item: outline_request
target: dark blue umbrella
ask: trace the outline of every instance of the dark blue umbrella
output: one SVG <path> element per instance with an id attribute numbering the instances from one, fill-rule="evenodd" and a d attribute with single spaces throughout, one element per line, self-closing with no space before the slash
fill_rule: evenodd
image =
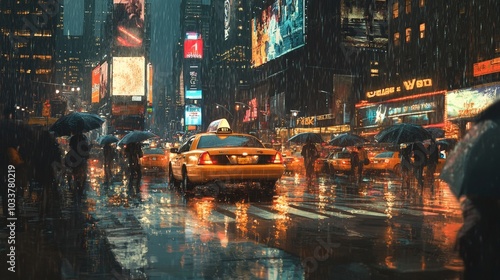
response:
<path id="1" fill-rule="evenodd" d="M 87 132 L 94 129 L 100 128 L 103 123 L 104 123 L 104 119 L 95 114 L 82 112 L 73 112 L 59 118 L 49 129 L 49 131 L 53 131 L 57 136 L 70 136 L 74 132 Z"/>
<path id="2" fill-rule="evenodd" d="M 127 134 L 119 141 L 118 141 L 117 145 L 125 145 L 131 143 L 135 143 L 144 141 L 153 138 L 155 138 L 160 137 L 155 134 L 151 132 L 147 131 L 132 131 Z"/>
<path id="3" fill-rule="evenodd" d="M 401 123 L 399 124 L 395 124 L 388 127 L 379 132 L 375 137 L 375 140 L 380 143 L 384 143 L 397 144 L 406 143 L 421 142 L 425 140 L 433 138 L 431 133 L 424 128 L 422 126 L 408 123 Z"/>
<path id="4" fill-rule="evenodd" d="M 119 140 L 116 136 L 112 135 L 108 134 L 110 135 L 105 135 L 101 136 L 98 138 L 96 140 L 97 143 L 102 146 L 104 145 L 118 142 L 120 139 Z"/>
<path id="5" fill-rule="evenodd" d="M 358 135 L 349 133 L 343 133 L 331 139 L 328 143 L 333 146 L 344 147 L 354 146 L 368 142 L 368 140 Z"/>
<path id="6" fill-rule="evenodd" d="M 305 132 L 303 133 L 299 133 L 293 136 L 288 139 L 288 142 L 301 143 L 306 143 L 307 141 L 308 140 L 312 142 L 313 143 L 322 143 L 324 142 L 320 134 L 311 132 Z"/>

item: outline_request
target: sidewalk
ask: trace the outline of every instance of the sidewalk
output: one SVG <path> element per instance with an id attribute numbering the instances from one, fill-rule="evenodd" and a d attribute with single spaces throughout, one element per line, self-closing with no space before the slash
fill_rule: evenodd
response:
<path id="1" fill-rule="evenodd" d="M 41 206 L 40 193 L 35 192 L 31 198 L 26 195 L 20 202 L 20 217 L 16 222 L 17 231 L 11 231 L 6 227 L 6 221 L 2 218 L 0 224 L 0 253 L 1 271 L 2 279 L 113 279 L 112 275 L 113 259 L 108 255 L 109 250 L 102 233 L 97 229 L 91 216 L 86 214 L 86 204 L 74 205 L 71 192 L 63 185 L 58 192 L 53 192 L 48 195 L 48 205 L 45 217 L 41 218 L 40 212 Z M 13 250 L 15 254 L 15 262 L 11 263 L 16 268 L 12 268 L 7 262 Z M 15 240 L 15 244 L 8 244 L 9 236 Z M 9 266 L 15 272 L 8 271 Z"/>

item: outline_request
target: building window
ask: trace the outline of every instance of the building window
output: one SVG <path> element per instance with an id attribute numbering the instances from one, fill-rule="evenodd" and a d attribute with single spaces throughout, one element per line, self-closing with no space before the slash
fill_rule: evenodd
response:
<path id="1" fill-rule="evenodd" d="M 421 23 L 419 29 L 420 34 L 419 36 L 422 40 L 425 36 L 425 23 Z"/>
<path id="2" fill-rule="evenodd" d="M 419 7 L 424 7 L 425 5 L 425 0 L 419 0 Z"/>
<path id="3" fill-rule="evenodd" d="M 400 36 L 399 32 L 395 32 L 397 33 L 394 33 L 394 43 L 393 41 L 394 46 L 399 46 L 400 40 Z"/>
<path id="4" fill-rule="evenodd" d="M 411 12 L 411 0 L 405 0 L 405 12 L 406 14 L 410 14 Z"/>
<path id="5" fill-rule="evenodd" d="M 406 28 L 405 35 L 406 35 L 405 38 L 405 42 L 408 43 L 411 41 L 411 28 Z"/>
<path id="6" fill-rule="evenodd" d="M 399 3 L 396 1 L 397 2 L 393 3 L 392 12 L 393 10 L 393 17 L 394 19 L 398 18 L 399 14 Z"/>

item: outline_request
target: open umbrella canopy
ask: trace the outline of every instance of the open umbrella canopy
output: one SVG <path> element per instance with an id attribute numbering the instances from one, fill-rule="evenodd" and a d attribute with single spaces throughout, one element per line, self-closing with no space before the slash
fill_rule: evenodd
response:
<path id="1" fill-rule="evenodd" d="M 109 134 L 107 135 L 100 136 L 98 139 L 97 137 L 96 141 L 97 143 L 102 146 L 104 145 L 118 142 L 120 139 L 119 140 L 116 136 Z"/>
<path id="2" fill-rule="evenodd" d="M 458 197 L 465 195 L 472 195 L 496 198 L 500 198 L 500 173 L 498 168 L 500 161 L 500 118 L 496 120 L 486 120 L 474 125 L 457 145 L 453 151 L 449 153 L 445 164 L 439 177 L 448 183 L 453 193 Z"/>
<path id="3" fill-rule="evenodd" d="M 118 141 L 117 145 L 125 145 L 131 143 L 140 142 L 153 138 L 155 138 L 160 137 L 155 134 L 151 132 L 147 131 L 132 131 L 125 135 L 122 139 Z"/>
<path id="4" fill-rule="evenodd" d="M 368 140 L 358 135 L 350 133 L 343 133 L 331 139 L 328 143 L 333 146 L 343 147 L 354 146 L 368 142 Z"/>
<path id="5" fill-rule="evenodd" d="M 104 119 L 95 114 L 82 112 L 73 112 L 59 118 L 49 129 L 49 131 L 53 131 L 57 136 L 68 136 L 72 134 L 72 132 L 87 132 L 94 129 L 100 128 L 103 123 L 104 123 Z"/>
<path id="6" fill-rule="evenodd" d="M 405 123 L 401 123 L 399 124 L 395 124 L 388 127 L 379 132 L 375 137 L 375 140 L 380 143 L 387 143 L 396 144 L 417 142 L 421 142 L 428 139 L 431 139 L 432 137 L 431 133 L 421 126 L 413 124 Z"/>
<path id="7" fill-rule="evenodd" d="M 305 132 L 303 133 L 299 133 L 293 136 L 288 139 L 288 142 L 301 143 L 306 143 L 308 139 L 313 143 L 322 143 L 324 142 L 320 134 L 316 133 L 309 132 Z"/>
<path id="8" fill-rule="evenodd" d="M 436 127 L 428 127 L 430 128 L 425 128 L 433 137 L 434 139 L 438 138 L 442 138 L 445 137 L 445 133 L 444 129 Z"/>

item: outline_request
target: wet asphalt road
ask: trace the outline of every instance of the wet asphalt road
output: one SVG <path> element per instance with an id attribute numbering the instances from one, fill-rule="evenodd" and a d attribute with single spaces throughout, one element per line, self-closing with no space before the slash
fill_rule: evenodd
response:
<path id="1" fill-rule="evenodd" d="M 44 243 L 47 249 L 39 250 L 40 254 L 48 254 L 54 257 L 52 268 L 41 265 L 47 261 L 35 259 L 47 272 L 82 279 L 413 279 L 460 279 L 462 266 L 454 247 L 455 236 L 462 222 L 458 203 L 444 183 L 438 181 L 421 189 L 413 187 L 402 190 L 400 180 L 385 175 L 368 177 L 359 185 L 352 184 L 347 177 L 322 175 L 308 182 L 299 174 L 283 176 L 273 197 L 263 197 L 258 187 L 243 192 L 232 188 L 216 190 L 212 187 L 198 187 L 194 197 L 187 199 L 175 189 L 169 188 L 164 176 L 143 176 L 140 196 L 130 199 L 125 190 L 126 180 L 116 180 L 112 186 L 106 187 L 101 183 L 102 169 L 92 169 L 86 200 L 81 205 L 75 205 L 70 193 L 58 205 L 63 217 L 36 223 L 36 219 L 30 219 L 35 226 L 27 227 L 26 232 L 36 227 L 41 240 L 26 240 L 32 243 Z M 36 270 L 32 268 L 31 274 L 36 275 Z"/>

